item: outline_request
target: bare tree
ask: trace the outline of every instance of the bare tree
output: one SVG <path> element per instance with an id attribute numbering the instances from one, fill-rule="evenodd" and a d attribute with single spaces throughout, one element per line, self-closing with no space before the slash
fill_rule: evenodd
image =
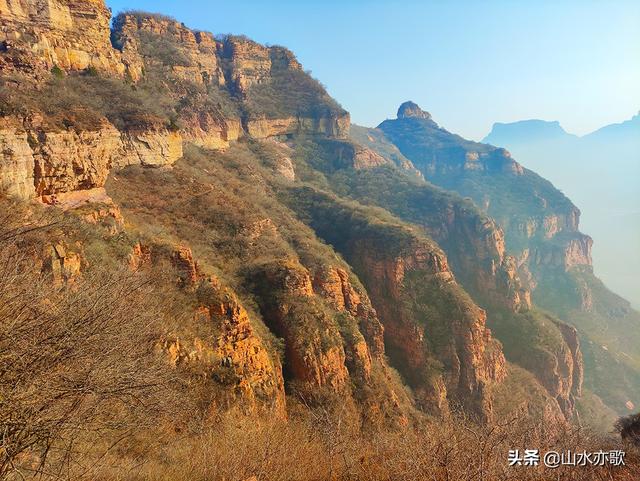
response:
<path id="1" fill-rule="evenodd" d="M 153 350 L 159 336 L 160 313 L 152 303 L 154 297 L 148 278 L 121 270 L 90 269 L 72 283 L 58 286 L 41 273 L 28 247 L 31 235 L 49 235 L 48 229 L 57 223 L 43 218 L 26 218 L 27 212 L 14 205 L 15 211 L 4 210 L 0 227 L 0 480 L 12 473 L 20 477 L 46 472 L 59 476 L 71 468 L 83 446 L 94 446 L 107 438 L 111 443 L 154 421 L 154 416 L 162 407 L 162 397 L 170 380 L 169 370 Z"/>

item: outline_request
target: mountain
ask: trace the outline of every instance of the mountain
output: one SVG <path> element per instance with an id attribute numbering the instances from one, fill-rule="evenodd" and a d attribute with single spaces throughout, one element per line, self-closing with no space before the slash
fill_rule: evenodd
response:
<path id="1" fill-rule="evenodd" d="M 587 140 L 592 141 L 598 140 L 603 141 L 611 141 L 635 143 L 637 146 L 640 142 L 638 139 L 638 134 L 640 131 L 640 114 L 637 114 L 629 120 L 616 124 L 607 125 L 583 137 Z"/>
<path id="2" fill-rule="evenodd" d="M 610 429 L 615 416 L 638 404 L 638 313 L 604 287 L 592 273 L 589 237 L 578 231 L 579 210 L 547 180 L 519 165 L 506 150 L 466 140 L 443 129 L 414 102 L 401 105 L 397 119 L 383 122 L 377 130 L 351 126 L 349 115 L 283 46 L 266 47 L 245 37 L 196 31 L 169 17 L 137 11 L 111 16 L 102 0 L 0 2 L 0 219 L 0 415 L 4 428 L 0 477 L 63 472 L 74 480 L 100 467 L 96 479 L 365 479 L 424 478 L 425 473 L 462 480 L 479 455 L 491 460 L 478 469 L 492 478 L 504 472 L 504 453 L 522 439 L 555 447 L 559 435 L 584 422 Z"/>
<path id="3" fill-rule="evenodd" d="M 484 141 L 494 145 L 506 147 L 523 163 L 549 179 L 572 199 L 583 210 L 582 223 L 594 239 L 594 263 L 600 276 L 613 290 L 631 301 L 636 309 L 640 306 L 640 285 L 636 273 L 640 265 L 634 249 L 640 239 L 640 217 L 636 207 L 640 202 L 640 191 L 638 183 L 640 176 L 640 118 L 637 114 L 632 119 L 619 124 L 610 125 L 582 137 L 566 134 L 556 122 L 526 121 L 509 124 L 496 124 Z"/>
<path id="4" fill-rule="evenodd" d="M 429 182 L 471 199 L 504 230 L 506 253 L 513 256 L 515 268 L 524 287 L 531 291 L 533 303 L 554 314 L 578 330 L 585 359 L 585 387 L 602 397 L 605 402 L 620 412 L 636 404 L 638 380 L 636 340 L 631 340 L 637 335 L 640 315 L 627 301 L 612 293 L 594 276 L 591 261 L 592 239 L 578 231 L 580 212 L 567 197 L 546 180 L 517 163 L 508 151 L 490 145 L 468 141 L 439 127 L 433 120 L 422 115 L 408 117 L 399 115 L 397 119 L 384 121 L 377 129 L 391 142 L 421 171 Z M 503 339 L 506 352 L 509 344 Z"/>
<path id="5" fill-rule="evenodd" d="M 548 121 L 533 119 L 509 123 L 494 123 L 491 131 L 482 141 L 482 142 L 498 146 L 524 142 L 556 141 L 569 141 L 577 137 L 566 132 L 557 121 Z"/>
<path id="6" fill-rule="evenodd" d="M 608 140 L 618 142 L 638 143 L 638 132 L 640 128 L 640 113 L 630 119 L 622 122 L 605 126 L 593 132 L 580 137 L 566 132 L 558 121 L 547 121 L 535 119 L 506 123 L 495 122 L 491 131 L 482 141 L 493 145 L 508 145 L 518 143 L 531 143 L 558 140 L 569 141 L 582 141 Z"/>

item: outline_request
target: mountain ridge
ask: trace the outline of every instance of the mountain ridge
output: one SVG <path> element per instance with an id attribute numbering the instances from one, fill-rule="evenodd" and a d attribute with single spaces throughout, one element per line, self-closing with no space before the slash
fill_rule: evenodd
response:
<path id="1" fill-rule="evenodd" d="M 624 135 L 624 131 L 628 129 L 630 134 L 633 134 L 633 128 L 638 129 L 638 124 L 640 121 L 640 114 L 637 114 L 629 119 L 619 122 L 605 125 L 591 132 L 581 135 L 572 134 L 566 131 L 557 120 L 528 119 L 510 122 L 494 122 L 492 129 L 480 142 L 498 145 L 513 142 L 529 142 L 546 140 L 548 141 L 563 138 L 564 140 L 591 139 L 595 137 L 609 133 L 619 132 L 619 135 Z"/>
<path id="2" fill-rule="evenodd" d="M 594 279 L 590 252 L 592 240 L 578 231 L 580 211 L 550 183 L 515 162 L 504 149 L 463 140 L 430 122 L 424 122 L 419 119 L 386 120 L 378 127 L 424 175 L 428 181 L 471 198 L 504 229 L 507 251 L 514 256 L 518 272 L 526 287 L 531 290 L 533 302 L 577 327 L 586 329 L 585 336 L 601 337 L 596 327 L 599 322 L 623 336 L 631 335 L 636 331 L 626 323 L 636 325 L 640 320 L 638 313 L 629 307 L 628 302 L 619 300 L 619 314 L 612 315 L 599 305 L 608 303 L 603 296 L 596 301 L 595 291 L 605 296 L 606 291 L 592 290 L 587 286 L 599 281 Z M 635 397 L 633 374 L 627 380 L 628 397 Z M 539 200 L 538 205 L 521 201 L 522 192 L 529 192 L 530 197 Z M 601 387 L 595 391 L 610 399 L 612 391 Z M 586 384 L 594 389 L 593 372 L 587 372 Z M 626 400 L 619 398 L 616 404 L 619 411 L 624 413 Z M 595 355 L 591 346 L 588 350 L 583 337 L 582 342 L 590 357 Z M 611 356 L 604 349 L 598 356 Z M 615 336 L 606 342 L 615 342 Z M 609 362 L 620 363 L 611 358 Z M 512 185 L 521 185 L 515 190 Z"/>
<path id="3" fill-rule="evenodd" d="M 109 13 L 102 0 L 27 0 L 0 4 L 0 183 L 0 202 L 10 230 L 0 236 L 0 257 L 18 251 L 29 277 L 10 289 L 11 298 L 31 299 L 38 288 L 38 316 L 66 302 L 72 312 L 78 295 L 112 304 L 103 272 L 143 279 L 148 303 L 126 307 L 134 314 L 149 314 L 158 329 L 143 340 L 154 366 L 169 376 L 163 387 L 179 390 L 167 419 L 150 418 L 140 432 L 156 440 L 176 442 L 221 424 L 243 439 L 246 434 L 224 424 L 263 426 L 304 425 L 322 440 L 319 452 L 330 452 L 330 473 L 317 479 L 336 479 L 332 463 L 351 458 L 350 447 L 337 452 L 332 440 L 357 442 L 395 434 L 419 436 L 440 425 L 461 433 L 493 432 L 504 421 L 525 420 L 557 434 L 573 425 L 627 410 L 637 402 L 636 334 L 621 337 L 616 345 L 596 328 L 604 318 L 617 333 L 636 324 L 635 314 L 593 277 L 589 237 L 579 232 L 579 210 L 552 184 L 518 163 L 507 150 L 463 139 L 441 127 L 415 103 L 404 103 L 396 119 L 383 122 L 378 129 L 351 128 L 349 115 L 284 47 L 266 47 L 239 35 L 217 38 L 160 15 L 135 12 L 119 14 L 109 29 Z M 80 405 L 95 394 L 81 374 L 67 377 Z M 128 405 L 101 410 L 95 425 L 122 413 Z M 627 353 L 631 360 L 620 365 L 604 343 Z M 369 461 L 358 453 L 343 478 Z M 93 356 L 113 355 L 119 345 L 103 345 Z M 3 403 L 27 417 L 31 404 Z M 32 443 L 46 455 L 48 438 Z M 7 346 L 15 351 L 30 346 L 27 342 Z M 591 419 L 585 415 L 584 400 L 589 400 Z M 1 311 L 3 323 L 16 321 Z M 611 372 L 597 371 L 601 361 Z"/>

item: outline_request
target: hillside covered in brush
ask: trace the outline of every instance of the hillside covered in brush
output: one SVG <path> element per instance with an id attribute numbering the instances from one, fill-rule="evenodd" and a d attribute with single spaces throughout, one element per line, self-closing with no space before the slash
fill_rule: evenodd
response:
<path id="1" fill-rule="evenodd" d="M 486 456 L 496 479 L 517 479 L 518 471 L 502 474 L 504 450 L 533 436 L 541 447 L 595 443 L 589 436 L 575 438 L 574 425 L 611 431 L 615 418 L 639 403 L 638 314 L 600 284 L 590 268 L 590 239 L 578 231 L 579 210 L 547 181 L 519 165 L 505 150 L 470 142 L 441 129 L 417 105 L 403 104 L 397 120 L 384 122 L 377 130 L 351 126 L 349 115 L 283 46 L 265 47 L 244 37 L 195 31 L 168 17 L 140 12 L 124 12 L 112 19 L 102 0 L 0 1 L 0 270 L 0 367 L 0 420 L 3 425 L 0 478 L 64 472 L 105 479 L 181 479 L 196 473 L 199 479 L 385 479 L 417 479 L 431 472 L 454 479 L 477 479 L 473 456 Z M 594 471 L 592 479 L 608 479 L 608 467 Z M 417 451 L 423 464 L 408 462 Z M 96 472 L 96 458 L 109 466 Z"/>

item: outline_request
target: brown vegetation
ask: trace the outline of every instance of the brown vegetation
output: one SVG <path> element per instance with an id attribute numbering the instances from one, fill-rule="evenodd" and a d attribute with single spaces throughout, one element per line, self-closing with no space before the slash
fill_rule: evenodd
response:
<path id="1" fill-rule="evenodd" d="M 175 383 L 154 351 L 154 346 L 159 337 L 158 311 L 150 305 L 148 280 L 122 271 L 91 269 L 79 277 L 60 286 L 50 276 L 42 274 L 38 264 L 37 249 L 42 237 L 51 235 L 58 223 L 47 214 L 35 214 L 15 204 L 2 202 L 5 208 L 0 231 L 0 479 L 10 476 L 23 478 L 38 475 L 60 476 L 72 469 L 84 469 L 85 464 L 136 431 L 154 423 L 154 416 L 167 412 Z M 102 451 L 95 449 L 94 442 L 107 441 Z"/>
<path id="2" fill-rule="evenodd" d="M 619 419 L 616 424 L 616 430 L 620 433 L 622 438 L 631 442 L 640 447 L 640 414 L 636 414 L 630 416 L 624 417 Z"/>
<path id="3" fill-rule="evenodd" d="M 493 426 L 479 427 L 461 419 L 452 419 L 446 422 L 428 423 L 414 429 L 401 431 L 363 432 L 350 428 L 349 420 L 340 416 L 340 411 L 316 410 L 300 404 L 289 421 L 257 419 L 233 413 L 217 416 L 206 426 L 197 432 L 181 437 L 175 435 L 153 438 L 151 433 L 144 433 L 110 453 L 104 463 L 93 471 L 91 480 L 142 480 L 243 481 L 249 479 L 276 481 L 315 481 L 320 480 L 381 481 L 404 480 L 429 481 L 546 481 L 550 479 L 565 481 L 598 481 L 611 480 L 630 481 L 638 479 L 638 451 L 627 447 L 626 467 L 565 467 L 554 470 L 543 467 L 508 466 L 508 450 L 534 447 L 544 453 L 548 451 L 596 452 L 601 449 L 625 449 L 615 442 L 594 437 L 578 429 L 568 429 L 554 434 L 524 418 L 512 418 Z"/>

